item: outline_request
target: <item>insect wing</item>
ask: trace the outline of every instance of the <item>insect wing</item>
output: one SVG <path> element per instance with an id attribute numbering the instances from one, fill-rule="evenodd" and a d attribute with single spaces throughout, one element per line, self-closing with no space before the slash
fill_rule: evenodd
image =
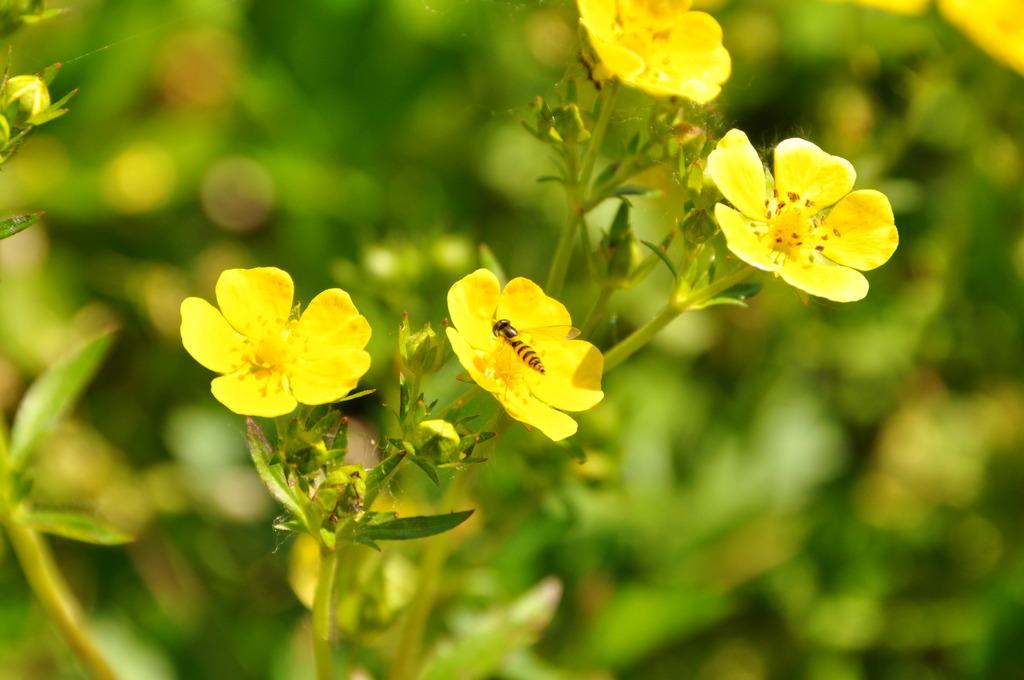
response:
<path id="1" fill-rule="evenodd" d="M 536 340 L 551 342 L 567 341 L 576 338 L 582 332 L 577 328 L 567 325 L 553 325 L 546 326 L 518 329 L 520 334 L 529 340 L 538 341 Z"/>

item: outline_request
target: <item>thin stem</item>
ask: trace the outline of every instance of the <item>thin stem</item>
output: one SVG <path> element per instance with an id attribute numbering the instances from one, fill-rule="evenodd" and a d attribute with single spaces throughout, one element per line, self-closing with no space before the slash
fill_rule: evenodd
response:
<path id="1" fill-rule="evenodd" d="M 577 146 L 573 145 L 567 149 L 565 156 L 566 168 L 567 218 L 555 252 L 545 290 L 548 295 L 556 298 L 560 295 L 571 258 L 573 245 L 578 228 L 583 225 L 583 217 L 592 206 L 589 194 L 589 186 L 611 116 L 619 88 L 618 80 L 611 80 L 602 94 L 602 107 L 583 156 L 581 167 Z"/>
<path id="2" fill-rule="evenodd" d="M 621 363 L 649 342 L 675 318 L 696 306 L 709 300 L 747 278 L 756 271 L 752 266 L 745 265 L 730 274 L 695 292 L 683 300 L 666 305 L 656 316 L 631 334 L 604 354 L 604 370 L 607 372 Z"/>
<path id="3" fill-rule="evenodd" d="M 46 543 L 37 532 L 23 527 L 9 517 L 2 520 L 12 546 L 31 588 L 49 618 L 74 654 L 78 657 L 88 674 L 96 680 L 116 680 L 117 676 L 89 639 L 82 626 L 82 614 L 78 604 L 59 571 Z"/>
<path id="4" fill-rule="evenodd" d="M 572 246 L 574 242 L 577 228 L 581 221 L 582 188 L 579 180 L 577 148 L 573 146 L 566 150 L 566 169 L 567 217 L 553 257 L 545 290 L 549 296 L 558 297 L 562 288 L 572 253 Z"/>
<path id="5" fill-rule="evenodd" d="M 581 328 L 580 338 L 586 339 L 590 337 L 603 317 L 606 311 L 612 295 L 615 289 L 610 286 L 603 286 L 595 303 L 588 317 Z"/>
<path id="6" fill-rule="evenodd" d="M 604 138 L 619 91 L 619 82 L 616 78 L 606 83 L 602 96 L 603 98 L 602 108 L 589 141 L 589 145 L 580 176 L 580 184 L 585 195 L 589 196 L 589 185 L 595 165 L 600 153 Z"/>
<path id="7" fill-rule="evenodd" d="M 397 648 L 397 655 L 389 676 L 389 680 L 407 680 L 413 676 L 420 658 L 426 624 L 440 586 L 443 569 L 448 557 L 452 532 L 446 532 L 428 539 L 420 564 L 420 578 L 416 593 L 407 613 Z M 474 465 L 468 470 L 459 470 L 448 486 L 441 502 L 441 511 L 451 510 L 460 501 L 469 485 L 474 470 L 480 466 Z"/>
<path id="8" fill-rule="evenodd" d="M 313 604 L 312 621 L 312 638 L 317 680 L 335 680 L 330 630 L 332 597 L 336 560 L 336 552 L 321 544 L 320 553 L 320 562 Z"/>

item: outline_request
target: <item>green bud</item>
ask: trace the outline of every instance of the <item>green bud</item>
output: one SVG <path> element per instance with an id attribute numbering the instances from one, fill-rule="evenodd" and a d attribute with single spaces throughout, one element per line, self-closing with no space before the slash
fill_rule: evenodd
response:
<path id="1" fill-rule="evenodd" d="M 360 465 L 345 465 L 330 472 L 324 480 L 317 488 L 316 500 L 327 515 L 347 515 L 361 510 L 362 499 L 366 491 L 366 470 Z"/>
<path id="2" fill-rule="evenodd" d="M 7 78 L 4 88 L 3 106 L 5 110 L 12 104 L 17 103 L 17 111 L 12 122 L 16 126 L 22 127 L 31 124 L 32 119 L 50 108 L 51 100 L 47 85 L 38 75 L 23 75 Z"/>
<path id="3" fill-rule="evenodd" d="M 716 234 L 718 230 L 718 225 L 710 214 L 705 209 L 694 209 L 684 220 L 682 226 L 682 231 L 684 236 L 688 242 L 695 245 L 699 245 L 704 243 Z"/>
<path id="4" fill-rule="evenodd" d="M 452 424 L 445 420 L 436 419 L 422 421 L 415 428 L 409 441 L 417 455 L 436 464 L 454 463 L 462 459 L 461 438 Z"/>
<path id="5" fill-rule="evenodd" d="M 442 336 L 433 330 L 429 322 L 419 331 L 411 332 L 407 314 L 403 318 L 399 331 L 399 343 L 400 355 L 404 366 L 411 372 L 420 376 L 430 375 L 440 370 L 446 362 L 445 349 L 445 343 Z"/>
<path id="6" fill-rule="evenodd" d="M 585 126 L 578 105 L 571 103 L 554 110 L 555 120 L 554 129 L 561 139 L 579 143 L 587 141 L 590 137 L 590 133 Z"/>
<path id="7" fill-rule="evenodd" d="M 630 226 L 629 219 L 629 204 L 623 202 L 616 214 L 609 232 L 602 238 L 598 253 L 600 268 L 604 273 L 604 285 L 614 288 L 627 289 L 633 287 L 640 279 L 638 273 L 644 260 L 644 254 Z"/>

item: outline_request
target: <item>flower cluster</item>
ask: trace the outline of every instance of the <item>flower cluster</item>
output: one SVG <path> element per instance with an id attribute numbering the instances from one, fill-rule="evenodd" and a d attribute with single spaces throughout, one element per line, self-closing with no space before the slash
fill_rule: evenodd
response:
<path id="1" fill-rule="evenodd" d="M 181 335 L 186 350 L 202 365 L 222 375 L 212 380 L 212 395 L 235 413 L 268 417 L 289 414 L 298 404 L 317 405 L 338 401 L 351 391 L 370 366 L 370 355 L 363 349 L 370 338 L 370 327 L 343 290 L 329 289 L 316 296 L 301 315 L 292 311 L 293 283 L 288 273 L 270 267 L 244 270 L 225 270 L 215 286 L 219 310 L 199 297 L 186 298 L 181 305 Z M 576 433 L 576 422 L 560 410 L 579 411 L 591 408 L 603 398 L 600 387 L 603 365 L 601 353 L 590 343 L 569 339 L 572 331 L 569 314 L 559 302 L 545 295 L 535 283 L 523 278 L 513 279 L 501 293 L 496 275 L 483 268 L 455 283 L 447 297 L 454 328 L 446 330 L 453 349 L 472 379 L 493 394 L 512 417 L 534 427 L 555 441 Z M 498 333 L 496 323 L 501 318 L 507 323 L 518 336 Z"/>

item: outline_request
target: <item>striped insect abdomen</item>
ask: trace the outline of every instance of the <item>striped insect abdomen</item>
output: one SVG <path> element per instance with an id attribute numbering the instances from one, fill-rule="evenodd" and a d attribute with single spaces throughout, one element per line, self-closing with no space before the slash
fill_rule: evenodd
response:
<path id="1" fill-rule="evenodd" d="M 516 354 L 527 366 L 543 375 L 546 371 L 540 358 L 535 350 L 528 344 L 518 338 L 519 334 L 508 319 L 502 319 L 495 322 L 492 328 L 493 333 L 496 337 L 500 337 L 509 343 L 511 347 Z"/>

